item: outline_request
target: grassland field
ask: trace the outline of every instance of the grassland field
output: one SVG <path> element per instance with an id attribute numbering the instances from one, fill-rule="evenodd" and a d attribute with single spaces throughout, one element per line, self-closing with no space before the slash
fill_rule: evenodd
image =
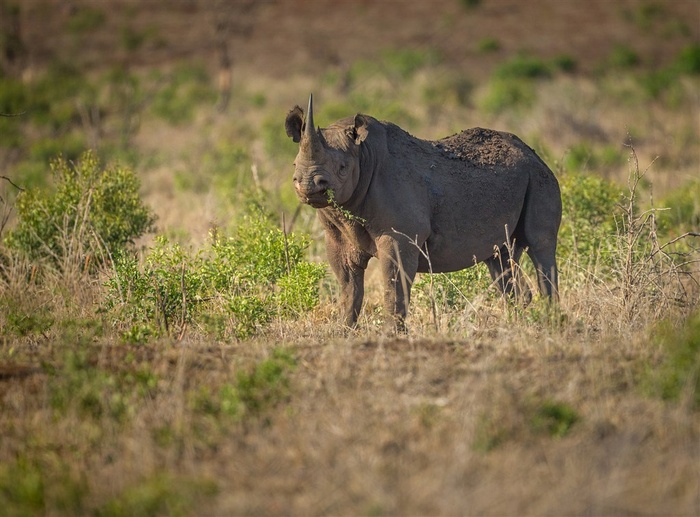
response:
<path id="1" fill-rule="evenodd" d="M 700 272 L 700 7 L 696 1 L 575 2 L 488 0 L 353 2 L 166 2 L 0 0 L 0 225 L 0 514 L 31 515 L 700 515 Z M 314 92 L 318 126 L 361 111 L 398 124 L 415 136 L 433 140 L 475 125 L 514 132 L 538 152 L 561 182 L 564 209 L 559 248 L 561 305 L 553 309 L 537 297 L 527 308 L 500 298 L 482 265 L 451 275 L 422 275 L 415 281 L 406 336 L 386 332 L 377 268 L 368 269 L 365 303 L 357 330 L 339 326 L 338 288 L 326 265 L 322 229 L 310 207 L 299 206 L 290 182 L 296 146 L 283 132 L 286 112 Z M 526 259 L 519 274 L 533 287 L 533 269 Z"/>

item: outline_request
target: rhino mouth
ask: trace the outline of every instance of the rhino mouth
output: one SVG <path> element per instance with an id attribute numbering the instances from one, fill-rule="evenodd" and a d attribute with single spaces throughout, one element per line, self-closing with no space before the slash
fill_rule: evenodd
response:
<path id="1" fill-rule="evenodd" d="M 301 196 L 301 201 L 304 203 L 309 205 L 314 208 L 324 208 L 330 205 L 327 195 L 325 191 L 318 193 L 309 195 L 305 195 Z"/>

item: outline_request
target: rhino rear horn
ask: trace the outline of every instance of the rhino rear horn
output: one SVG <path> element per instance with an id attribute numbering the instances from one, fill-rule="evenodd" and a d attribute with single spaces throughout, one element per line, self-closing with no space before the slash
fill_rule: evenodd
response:
<path id="1" fill-rule="evenodd" d="M 285 122 L 286 133 L 295 143 L 299 143 L 301 139 L 301 135 L 303 124 L 303 110 L 297 105 L 288 113 Z"/>

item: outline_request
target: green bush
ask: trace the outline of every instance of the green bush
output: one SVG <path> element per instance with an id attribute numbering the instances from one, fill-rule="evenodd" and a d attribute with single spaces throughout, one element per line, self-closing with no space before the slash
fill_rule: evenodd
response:
<path id="1" fill-rule="evenodd" d="M 690 74 L 700 74 L 700 44 L 695 43 L 695 44 L 690 45 L 681 50 L 673 66 L 681 73 Z"/>
<path id="2" fill-rule="evenodd" d="M 8 78 L 0 78 L 0 113 L 7 115 L 18 115 L 28 110 L 28 102 L 26 90 L 21 81 Z M 5 148 L 10 148 L 19 147 L 23 141 L 22 134 L 22 125 L 27 115 L 4 117 L 0 115 L 0 147 Z"/>
<path id="3" fill-rule="evenodd" d="M 510 441 L 520 440 L 537 437 L 563 438 L 569 434 L 574 425 L 582 419 L 576 410 L 566 403 L 549 399 L 543 399 L 538 396 L 523 396 L 516 393 L 498 397 L 487 409 L 480 414 L 477 423 L 474 441 L 472 445 L 475 450 L 487 453 Z"/>
<path id="4" fill-rule="evenodd" d="M 640 64 L 641 60 L 637 52 L 628 46 L 623 44 L 616 44 L 608 54 L 606 63 L 609 68 L 618 69 L 628 69 L 636 67 Z"/>
<path id="5" fill-rule="evenodd" d="M 45 488 L 45 481 L 40 468 L 35 462 L 29 462 L 22 457 L 14 461 L 6 463 L 0 466 L 0 503 L 5 511 L 8 511 L 10 515 L 34 515 L 46 511 Z"/>
<path id="6" fill-rule="evenodd" d="M 193 411 L 220 418 L 224 417 L 233 421 L 237 422 L 249 417 L 261 416 L 271 409 L 288 399 L 290 395 L 290 375 L 296 366 L 296 359 L 290 350 L 282 348 L 273 348 L 271 356 L 248 367 L 237 371 L 234 382 L 224 383 L 218 390 L 213 392 L 207 387 L 201 387 L 189 394 L 189 405 Z"/>
<path id="7" fill-rule="evenodd" d="M 147 478 L 136 480 L 119 494 L 94 511 L 94 515 L 98 517 L 118 517 L 168 515 L 191 515 L 202 512 L 198 506 L 202 500 L 217 493 L 218 489 L 216 483 L 200 478 L 190 478 L 174 476 L 169 472 L 157 472 Z"/>
<path id="8" fill-rule="evenodd" d="M 520 79 L 536 79 L 547 78 L 551 76 L 551 66 L 543 60 L 525 53 L 521 53 L 516 56 L 500 64 L 496 69 L 494 73 L 494 77 L 505 80 Z"/>
<path id="9" fill-rule="evenodd" d="M 573 426 L 579 419 L 577 412 L 572 407 L 565 403 L 548 400 L 540 403 L 533 411 L 531 418 L 531 424 L 534 431 L 543 432 L 553 437 L 561 438 L 567 435 Z"/>
<path id="10" fill-rule="evenodd" d="M 694 179 L 689 181 L 681 187 L 673 191 L 669 194 L 661 201 L 660 205 L 669 209 L 660 212 L 658 219 L 659 230 L 668 235 L 674 237 L 689 231 L 700 232 L 700 180 Z"/>
<path id="11" fill-rule="evenodd" d="M 114 273 L 107 283 L 108 293 L 105 309 L 115 316 L 115 325 L 122 327 L 124 339 L 145 343 L 151 336 L 164 334 L 177 335 L 191 323 L 213 330 L 219 339 L 229 334 L 237 339 L 250 337 L 263 328 L 276 316 L 292 317 L 312 309 L 318 302 L 319 282 L 325 274 L 325 266 L 304 262 L 303 255 L 309 241 L 304 236 L 286 235 L 272 223 L 271 218 L 258 208 L 250 207 L 231 237 L 213 236 L 208 247 L 195 253 L 188 252 L 178 245 L 169 243 L 165 237 L 158 237 L 142 268 L 134 256 L 124 253 L 115 262 Z"/>
<path id="12" fill-rule="evenodd" d="M 459 0 L 460 4 L 466 9 L 470 10 L 475 8 L 478 7 L 481 2 L 481 0 Z"/>
<path id="13" fill-rule="evenodd" d="M 238 396 L 246 411 L 250 414 L 258 414 L 276 405 L 289 396 L 289 372 L 296 366 L 296 361 L 293 355 L 287 350 L 278 348 L 273 350 L 272 357 L 259 362 L 249 371 L 242 371 L 238 372 L 236 385 Z"/>
<path id="14" fill-rule="evenodd" d="M 66 26 L 69 32 L 76 34 L 91 32 L 103 26 L 105 22 L 106 16 L 104 12 L 100 9 L 88 6 L 83 6 L 75 9 L 68 20 Z"/>
<path id="15" fill-rule="evenodd" d="M 566 54 L 562 54 L 555 57 L 552 62 L 553 65 L 556 69 L 566 73 L 570 73 L 575 72 L 578 66 L 575 58 L 570 55 Z"/>
<path id="16" fill-rule="evenodd" d="M 188 122 L 192 120 L 195 108 L 203 103 L 208 103 L 212 105 L 216 102 L 217 95 L 204 68 L 199 66 L 187 65 L 176 69 L 168 79 L 167 83 L 155 94 L 151 108 L 155 115 L 174 125 Z"/>
<path id="17" fill-rule="evenodd" d="M 664 353 L 661 364 L 648 374 L 653 392 L 668 400 L 686 400 L 694 410 L 700 409 L 700 312 L 696 312 L 687 319 L 680 329 L 668 324 L 663 325 L 656 331 L 655 340 Z"/>
<path id="18" fill-rule="evenodd" d="M 426 103 L 436 108 L 440 108 L 445 106 L 450 103 L 459 106 L 465 106 L 469 105 L 474 86 L 470 80 L 460 73 L 447 73 L 440 76 L 436 77 L 424 88 L 423 97 Z"/>
<path id="19" fill-rule="evenodd" d="M 29 190 L 18 196 L 16 205 L 17 215 L 17 226 L 5 239 L 8 246 L 26 255 L 31 259 L 46 259 L 63 268 L 82 264 L 87 260 L 100 262 L 104 257 L 104 248 L 113 255 L 123 250 L 135 239 L 152 229 L 155 218 L 150 210 L 143 203 L 139 195 L 139 181 L 131 169 L 114 165 L 103 168 L 93 153 L 88 151 L 81 156 L 78 162 L 72 163 L 63 158 L 54 159 L 50 165 L 55 185 L 53 189 Z"/>
<path id="20" fill-rule="evenodd" d="M 501 49 L 501 45 L 500 41 L 496 38 L 492 37 L 486 37 L 478 41 L 477 46 L 478 51 L 482 53 L 486 53 L 495 52 Z"/>
<path id="21" fill-rule="evenodd" d="M 563 213 L 558 242 L 558 259 L 560 263 L 572 261 L 585 270 L 597 266 L 608 267 L 612 265 L 617 247 L 617 226 L 615 217 L 619 212 L 618 204 L 622 198 L 622 188 L 600 177 L 573 172 L 568 172 L 559 178 L 562 196 Z"/>
<path id="22" fill-rule="evenodd" d="M 475 296 L 485 293 L 491 283 L 491 279 L 487 269 L 484 265 L 477 265 L 460 271 L 449 273 L 439 273 L 431 275 L 420 275 L 412 287 L 412 297 L 417 304 L 427 305 L 433 302 L 439 307 L 447 309 L 464 308 Z"/>
<path id="23" fill-rule="evenodd" d="M 480 100 L 479 107 L 486 112 L 496 114 L 511 110 L 525 109 L 531 107 L 534 103 L 536 99 L 536 91 L 535 86 L 532 81 L 521 79 L 492 78 L 489 82 L 487 92 Z"/>
<path id="24" fill-rule="evenodd" d="M 31 120 L 36 124 L 47 128 L 56 133 L 80 122 L 80 118 L 76 107 L 76 99 L 82 96 L 88 98 L 94 98 L 96 94 L 95 88 L 77 67 L 69 63 L 55 62 L 49 68 L 40 78 L 27 85 L 27 110 Z"/>
<path id="25" fill-rule="evenodd" d="M 143 400 L 154 395 L 158 380 L 154 373 L 145 367 L 132 371 L 127 370 L 118 372 L 101 370 L 94 365 L 95 358 L 88 349 L 70 350 L 64 355 L 64 364 L 57 368 L 49 370 L 48 390 L 50 406 L 59 417 L 71 411 L 83 418 L 99 419 L 106 418 L 110 419 L 115 423 L 125 423 L 132 417 Z"/>
<path id="26" fill-rule="evenodd" d="M 440 57 L 435 51 L 422 49 L 393 49 L 389 48 L 382 51 L 379 59 L 370 60 L 362 59 L 353 62 L 347 73 L 346 79 L 349 86 L 359 85 L 369 79 L 382 78 L 387 79 L 392 85 L 398 85 L 410 79 L 421 69 L 439 63 Z"/>
<path id="27" fill-rule="evenodd" d="M 400 79 L 405 80 L 409 79 L 419 70 L 424 67 L 438 63 L 440 59 L 438 55 L 435 51 L 420 49 L 387 49 L 382 54 L 382 69 Z"/>
<path id="28" fill-rule="evenodd" d="M 564 159 L 564 165 L 566 170 L 580 173 L 586 171 L 596 171 L 618 166 L 625 163 L 625 155 L 620 147 L 607 145 L 602 147 L 595 147 L 585 142 L 581 142 L 570 147 Z"/>

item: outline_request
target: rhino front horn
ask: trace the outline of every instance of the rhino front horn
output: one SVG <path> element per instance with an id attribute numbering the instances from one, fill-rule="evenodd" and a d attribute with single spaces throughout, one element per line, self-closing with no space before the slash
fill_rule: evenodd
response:
<path id="1" fill-rule="evenodd" d="M 302 145 L 305 150 L 312 156 L 316 156 L 323 151 L 323 145 L 320 139 L 320 137 L 314 126 L 313 115 L 313 94 L 310 94 L 306 116 Z"/>
<path id="2" fill-rule="evenodd" d="M 313 119 L 313 94 L 310 94 L 308 104 L 306 120 L 304 133 L 307 138 L 312 138 L 315 131 Z"/>

